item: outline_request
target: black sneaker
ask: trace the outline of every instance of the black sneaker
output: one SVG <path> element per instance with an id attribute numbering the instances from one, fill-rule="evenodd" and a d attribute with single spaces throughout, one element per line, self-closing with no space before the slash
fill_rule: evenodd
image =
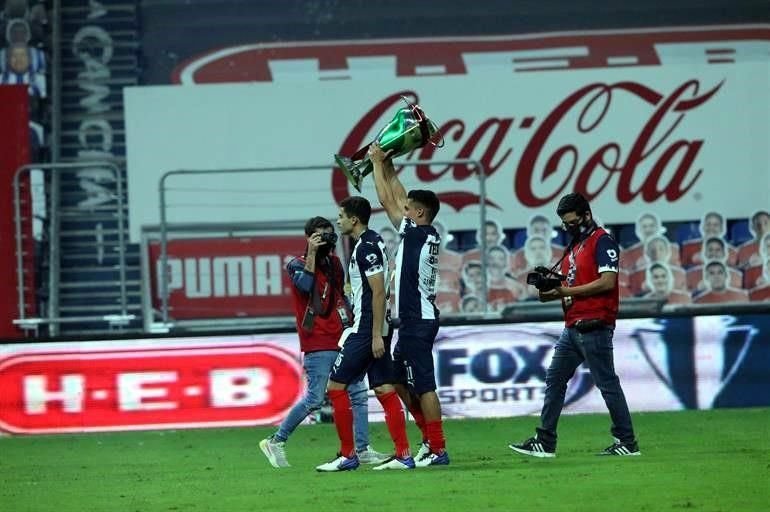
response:
<path id="1" fill-rule="evenodd" d="M 598 455 L 603 456 L 637 456 L 641 455 L 637 442 L 635 441 L 623 443 L 616 439 L 615 442 L 610 446 L 601 451 Z"/>
<path id="2" fill-rule="evenodd" d="M 555 450 L 553 447 L 549 447 L 545 445 L 534 436 L 519 444 L 509 444 L 509 448 L 516 452 L 540 458 L 551 458 L 555 457 Z"/>

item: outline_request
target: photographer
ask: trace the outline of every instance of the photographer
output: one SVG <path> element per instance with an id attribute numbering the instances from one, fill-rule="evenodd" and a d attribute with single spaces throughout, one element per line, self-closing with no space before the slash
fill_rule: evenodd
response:
<path id="1" fill-rule="evenodd" d="M 572 239 L 559 263 L 562 275 L 542 267 L 528 277 L 528 283 L 538 286 L 540 302 L 561 299 L 565 318 L 565 328 L 556 344 L 554 354 L 546 375 L 546 387 L 540 427 L 536 429 L 536 435 L 520 444 L 509 445 L 515 452 L 538 457 L 554 457 L 557 443 L 557 423 L 563 407 L 567 383 L 581 363 L 586 363 L 610 413 L 612 421 L 611 432 L 616 441 L 599 454 L 604 455 L 640 455 L 625 397 L 614 369 L 612 340 L 618 311 L 619 295 L 617 280 L 619 257 L 619 245 L 606 231 L 595 223 L 588 201 L 581 194 L 571 193 L 562 197 L 556 211 Z"/>
<path id="2" fill-rule="evenodd" d="M 288 263 L 287 270 L 293 284 L 292 291 L 295 308 L 295 314 L 307 383 L 306 393 L 285 418 L 276 433 L 260 442 L 260 448 L 272 465 L 277 468 L 289 466 L 285 452 L 285 443 L 296 428 L 310 413 L 320 408 L 324 399 L 326 386 L 330 371 L 339 353 L 338 343 L 345 327 L 352 324 L 352 313 L 343 293 L 345 275 L 340 261 L 333 251 L 337 238 L 331 223 L 323 217 L 312 217 L 305 225 L 307 247 L 305 255 L 295 258 Z M 348 387 L 354 418 L 356 449 L 360 462 L 372 464 L 384 461 L 388 456 L 376 452 L 369 447 L 368 434 L 368 391 L 362 377 Z"/>

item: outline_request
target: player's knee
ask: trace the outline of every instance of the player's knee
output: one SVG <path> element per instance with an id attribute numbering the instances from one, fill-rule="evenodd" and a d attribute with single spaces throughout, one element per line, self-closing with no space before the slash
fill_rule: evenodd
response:
<path id="1" fill-rule="evenodd" d="M 374 387 L 374 391 L 377 396 L 379 397 L 388 393 L 396 391 L 393 385 L 389 384 L 381 384 L 383 385 L 376 386 Z"/>

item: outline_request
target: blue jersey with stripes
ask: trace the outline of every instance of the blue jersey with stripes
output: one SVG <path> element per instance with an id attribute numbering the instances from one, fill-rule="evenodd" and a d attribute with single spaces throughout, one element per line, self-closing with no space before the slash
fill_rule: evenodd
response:
<path id="1" fill-rule="evenodd" d="M 429 320 L 438 318 L 439 312 L 434 303 L 438 286 L 438 263 L 441 240 L 437 231 L 432 225 L 418 225 L 411 219 L 404 217 L 401 222 L 399 229 L 400 241 L 396 258 L 395 279 L 396 310 L 399 318 L 409 320 Z"/>

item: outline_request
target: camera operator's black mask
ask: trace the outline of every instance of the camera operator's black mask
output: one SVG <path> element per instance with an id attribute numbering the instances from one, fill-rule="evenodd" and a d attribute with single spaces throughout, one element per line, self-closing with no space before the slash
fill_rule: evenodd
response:
<path id="1" fill-rule="evenodd" d="M 590 231 L 593 226 L 593 220 L 584 216 L 579 223 L 575 225 L 570 225 L 566 227 L 567 234 L 570 234 L 573 239 L 578 239 L 580 238 Z"/>

